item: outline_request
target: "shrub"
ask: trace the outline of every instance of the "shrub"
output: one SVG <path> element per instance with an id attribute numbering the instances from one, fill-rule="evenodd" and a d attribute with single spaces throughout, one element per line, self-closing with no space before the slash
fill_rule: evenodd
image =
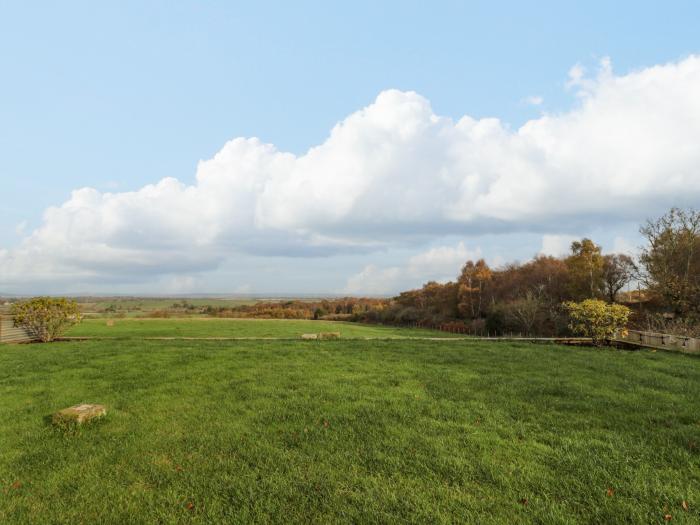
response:
<path id="1" fill-rule="evenodd" d="M 500 305 L 496 305 L 487 312 L 485 320 L 485 327 L 488 335 L 500 336 L 505 332 L 506 326 L 506 318 L 504 310 Z"/>
<path id="2" fill-rule="evenodd" d="M 489 334 L 486 328 L 486 319 L 473 319 L 471 320 L 465 321 L 466 331 L 469 334 L 477 336 L 485 336 Z"/>
<path id="3" fill-rule="evenodd" d="M 13 304 L 11 311 L 15 325 L 22 327 L 32 336 L 44 342 L 49 342 L 57 338 L 69 327 L 80 322 L 82 318 L 78 305 L 75 301 L 68 300 L 64 298 L 38 297 Z"/>
<path id="4" fill-rule="evenodd" d="M 528 336 L 532 334 L 542 316 L 542 301 L 533 293 L 527 292 L 524 296 L 509 302 L 503 305 L 503 312 L 508 323 L 514 327 L 520 332 Z"/>
<path id="5" fill-rule="evenodd" d="M 407 324 L 414 323 L 418 322 L 421 318 L 422 312 L 418 309 L 414 307 L 406 307 L 399 311 L 396 317 L 396 321 L 403 324 Z"/>
<path id="6" fill-rule="evenodd" d="M 616 331 L 626 326 L 630 313 L 630 309 L 623 305 L 617 304 L 608 304 L 602 300 L 588 299 L 581 302 L 568 302 L 563 305 L 568 312 L 570 321 L 568 326 L 574 334 L 592 338 L 594 344 L 601 345 L 608 339 L 614 336 Z"/>

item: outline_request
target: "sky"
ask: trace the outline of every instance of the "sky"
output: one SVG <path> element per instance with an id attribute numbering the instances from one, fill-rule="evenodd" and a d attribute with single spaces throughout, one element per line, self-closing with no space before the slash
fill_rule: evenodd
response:
<path id="1" fill-rule="evenodd" d="M 700 49 L 700 4 L 694 1 L 566 2 L 306 2 L 0 2 L 0 292 L 23 294 L 51 293 L 186 294 L 190 293 L 325 294 L 391 294 L 433 280 L 453 279 L 467 259 L 482 257 L 493 265 L 527 260 L 539 253 L 561 255 L 573 239 L 589 235 L 608 252 L 636 253 L 641 243 L 638 225 L 672 207 L 700 204 Z"/>

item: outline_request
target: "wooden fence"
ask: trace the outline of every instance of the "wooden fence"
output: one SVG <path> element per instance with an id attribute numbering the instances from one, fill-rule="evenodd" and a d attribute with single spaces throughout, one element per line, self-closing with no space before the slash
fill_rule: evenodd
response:
<path id="1" fill-rule="evenodd" d="M 9 314 L 9 308 L 0 306 L 0 343 L 21 343 L 30 342 L 34 339 L 23 329 L 14 325 L 12 318 Z"/>
<path id="2" fill-rule="evenodd" d="M 690 337 L 642 331 L 629 330 L 625 336 L 618 334 L 611 339 L 610 343 L 620 343 L 637 347 L 644 347 L 691 354 L 700 354 L 700 339 Z M 590 343 L 590 339 L 586 338 L 556 337 L 552 338 L 531 337 L 523 334 L 505 334 L 497 336 L 485 332 L 477 333 L 468 329 L 466 325 L 457 322 L 440 324 L 425 322 L 418 322 L 405 325 L 399 325 L 415 328 L 425 328 L 476 337 L 480 339 L 499 340 L 524 340 L 558 342 L 564 344 L 581 344 Z"/>
<path id="3" fill-rule="evenodd" d="M 542 337 L 520 332 L 506 332 L 502 333 L 490 332 L 484 327 L 478 328 L 471 327 L 460 321 L 456 321 L 441 323 L 435 323 L 428 321 L 420 321 L 418 322 L 389 324 L 387 325 L 403 328 L 417 328 L 434 330 L 463 335 L 482 338 L 493 338 L 524 339 L 528 338 L 543 339 L 571 339 L 571 337 Z M 572 339 L 581 339 L 579 336 Z"/>
<path id="4" fill-rule="evenodd" d="M 643 331 L 629 330 L 626 335 L 619 335 L 615 337 L 614 341 L 640 346 L 692 354 L 700 354 L 700 339 L 682 336 Z"/>
<path id="5" fill-rule="evenodd" d="M 398 323 L 390 326 L 393 326 L 415 328 L 428 329 L 442 331 L 457 334 L 480 336 L 486 336 L 486 333 L 475 333 L 467 327 L 464 323 L 459 322 L 434 323 L 427 321 L 421 321 L 423 322 L 403 323 L 404 324 Z"/>

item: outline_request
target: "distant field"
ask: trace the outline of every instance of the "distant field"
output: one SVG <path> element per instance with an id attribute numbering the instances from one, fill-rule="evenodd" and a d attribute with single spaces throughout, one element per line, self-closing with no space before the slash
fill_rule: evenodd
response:
<path id="1" fill-rule="evenodd" d="M 685 355 L 511 343 L 410 341 L 142 341 L 127 339 L 0 347 L 0 524 L 58 523 L 324 523 L 639 524 L 664 523 L 664 515 L 672 515 L 672 524 L 700 524 L 700 359 Z M 80 402 L 103 402 L 110 408 L 107 419 L 74 435 L 53 429 L 46 419 L 53 411 Z"/>
<path id="2" fill-rule="evenodd" d="M 198 307 L 212 306 L 215 307 L 233 307 L 254 304 L 258 301 L 254 299 L 234 299 L 200 298 L 185 299 L 179 298 L 107 298 L 79 302 L 83 311 L 94 313 L 101 313 L 105 315 L 121 314 L 131 317 L 142 315 L 158 310 L 164 310 L 172 307 L 176 303 L 182 304 L 183 300 L 189 304 Z M 106 313 L 105 310 L 111 310 Z"/>
<path id="3" fill-rule="evenodd" d="M 401 328 L 344 322 L 298 320 L 218 319 L 214 318 L 176 319 L 113 319 L 113 326 L 109 326 L 105 319 L 88 319 L 68 332 L 68 336 L 103 336 L 126 338 L 157 337 L 265 337 L 298 338 L 305 333 L 332 332 L 341 332 L 341 338 L 426 336 L 431 337 L 450 337 L 451 334 L 434 330 Z"/>

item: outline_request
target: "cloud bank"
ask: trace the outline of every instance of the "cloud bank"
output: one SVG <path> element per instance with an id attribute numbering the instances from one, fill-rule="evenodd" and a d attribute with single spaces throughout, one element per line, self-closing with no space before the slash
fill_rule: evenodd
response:
<path id="1" fill-rule="evenodd" d="M 581 67 L 571 68 L 569 85 L 578 95 L 574 109 L 560 114 L 546 114 L 514 130 L 495 118 L 476 119 L 466 116 L 456 120 L 434 114 L 429 101 L 415 92 L 383 91 L 374 102 L 335 125 L 326 141 L 301 155 L 282 152 L 256 138 L 237 138 L 227 143 L 213 158 L 199 163 L 194 185 L 167 178 L 132 192 L 104 193 L 88 187 L 74 191 L 68 201 L 45 211 L 43 223 L 15 248 L 0 250 L 0 284 L 50 279 L 127 281 L 147 276 L 209 271 L 237 254 L 312 257 L 343 253 L 425 245 L 426 241 L 442 236 L 527 231 L 553 234 L 570 232 L 578 225 L 642 219 L 672 205 L 684 205 L 700 202 L 700 55 L 616 76 L 606 60 L 595 77 L 587 77 Z"/>
<path id="2" fill-rule="evenodd" d="M 455 279 L 465 262 L 470 259 L 478 259 L 482 257 L 481 249 L 468 250 L 463 241 L 454 246 L 438 246 L 410 257 L 405 265 L 382 267 L 372 264 L 366 265 L 362 271 L 350 277 L 343 291 L 351 295 L 370 294 L 389 294 L 399 290 L 414 286 L 416 282 L 435 281 L 443 283 Z"/>

